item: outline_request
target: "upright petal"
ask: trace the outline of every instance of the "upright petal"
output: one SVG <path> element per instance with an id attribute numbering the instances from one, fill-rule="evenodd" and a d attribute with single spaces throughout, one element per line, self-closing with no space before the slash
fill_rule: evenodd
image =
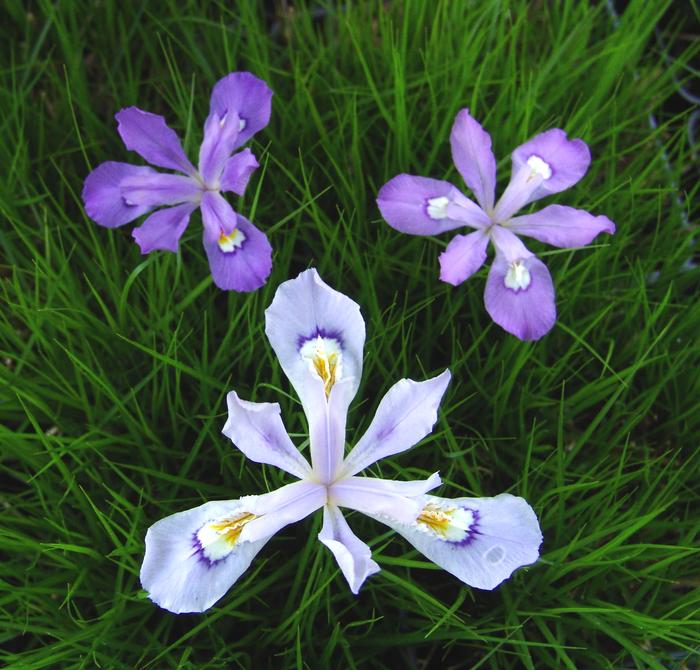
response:
<path id="1" fill-rule="evenodd" d="M 465 236 L 460 234 L 453 238 L 446 249 L 439 257 L 439 261 L 441 269 L 440 279 L 455 286 L 460 284 L 481 268 L 486 260 L 486 249 L 490 238 L 482 231 L 476 231 Z"/>
<path id="2" fill-rule="evenodd" d="M 318 536 L 320 541 L 332 551 L 340 568 L 348 583 L 353 594 L 358 594 L 360 588 L 367 577 L 380 571 L 379 566 L 372 560 L 370 548 L 355 535 L 352 531 L 338 508 L 333 505 L 325 505 L 324 510 L 324 519 L 323 526 Z"/>
<path id="3" fill-rule="evenodd" d="M 468 585 L 481 589 L 492 590 L 509 577 L 517 568 L 531 564 L 538 560 L 542 536 L 537 518 L 531 507 L 524 499 L 505 493 L 492 498 L 465 498 L 449 499 L 426 495 L 420 500 L 422 507 L 416 519 L 408 524 L 385 515 L 369 514 L 398 532 L 419 551 L 432 561 Z"/>
<path id="4" fill-rule="evenodd" d="M 199 203 L 202 193 L 202 187 L 192 178 L 187 176 L 174 174 L 164 174 L 153 171 L 142 175 L 128 176 L 122 179 L 120 183 L 121 195 L 126 202 L 131 205 L 145 205 L 149 206 L 172 205 L 186 202 Z"/>
<path id="5" fill-rule="evenodd" d="M 586 211 L 559 205 L 551 205 L 538 212 L 513 218 L 504 225 L 515 234 L 528 236 L 557 247 L 567 248 L 584 246 L 592 242 L 597 235 L 603 232 L 610 234 L 615 233 L 615 224 L 605 216 L 595 216 Z"/>
<path id="6" fill-rule="evenodd" d="M 154 250 L 164 250 L 177 253 L 179 246 L 179 240 L 187 226 L 192 213 L 198 205 L 191 203 L 185 203 L 180 205 L 159 210 L 149 216 L 142 225 L 133 229 L 132 235 L 139 246 L 142 254 L 147 254 Z"/>
<path id="7" fill-rule="evenodd" d="M 451 377 L 450 370 L 445 370 L 442 374 L 425 381 L 419 382 L 403 379 L 394 384 L 382 399 L 375 415 L 368 429 L 344 461 L 341 472 L 345 476 L 354 475 L 380 459 L 407 450 L 430 433 L 437 419 L 437 411 Z"/>
<path id="8" fill-rule="evenodd" d="M 230 112 L 235 112 L 239 118 L 239 132 L 234 149 L 240 146 L 250 139 L 254 134 L 266 126 L 270 120 L 272 92 L 265 82 L 248 72 L 235 72 L 229 74 L 218 81 L 212 91 L 210 110 L 223 117 Z"/>
<path id="9" fill-rule="evenodd" d="M 273 465 L 302 479 L 307 478 L 311 471 L 309 464 L 292 442 L 283 424 L 280 414 L 280 406 L 276 403 L 258 403 L 241 400 L 233 390 L 227 394 L 228 418 L 221 432 L 231 439 L 235 446 L 253 461 Z"/>
<path id="10" fill-rule="evenodd" d="M 123 180 L 132 177 L 144 178 L 159 174 L 148 166 L 135 166 L 124 163 L 108 161 L 101 164 L 88 175 L 85 181 L 82 196 L 86 212 L 90 218 L 100 225 L 111 228 L 118 227 L 135 219 L 149 211 L 152 207 L 148 205 L 128 204 L 122 196 L 120 185 Z"/>
<path id="11" fill-rule="evenodd" d="M 471 115 L 466 107 L 458 113 L 451 131 L 450 138 L 453 160 L 468 187 L 472 190 L 482 208 L 489 212 L 493 207 L 494 203 L 496 179 L 496 163 L 492 148 L 491 137 Z"/>
<path id="12" fill-rule="evenodd" d="M 214 283 L 221 289 L 245 292 L 253 291 L 264 285 L 271 271 L 272 265 L 272 249 L 265 234 L 244 217 L 234 213 L 237 223 L 230 234 L 221 233 L 215 238 L 205 226 L 203 241 Z"/>
<path id="13" fill-rule="evenodd" d="M 479 206 L 467 198 L 449 182 L 401 173 L 382 186 L 377 197 L 377 203 L 383 217 L 389 225 L 399 231 L 414 235 L 436 235 L 465 225 L 475 228 L 481 228 L 489 225 L 489 219 Z"/>
<path id="14" fill-rule="evenodd" d="M 365 477 L 341 477 L 328 488 L 328 503 L 355 510 L 371 516 L 388 516 L 406 523 L 412 523 L 417 517 L 423 505 L 421 496 L 440 485 L 441 480 L 437 472 L 425 480 L 405 481 Z"/>
<path id="15" fill-rule="evenodd" d="M 251 150 L 247 148 L 242 151 L 230 157 L 226 162 L 221 179 L 220 187 L 222 191 L 231 191 L 241 196 L 243 196 L 251 175 L 260 165 Z"/>
<path id="16" fill-rule="evenodd" d="M 220 179 L 227 161 L 237 143 L 240 119 L 234 110 L 220 117 L 216 111 L 212 111 L 206 120 L 204 127 L 204 134 L 199 154 L 199 173 L 204 182 L 217 190 L 220 186 Z"/>
<path id="17" fill-rule="evenodd" d="M 135 107 L 129 107 L 119 111 L 115 116 L 118 122 L 118 131 L 127 149 L 135 151 L 143 158 L 151 164 L 168 169 L 180 171 L 192 176 L 196 175 L 196 171 L 186 156 L 176 133 L 167 124 L 162 116 L 143 111 Z"/>
<path id="18" fill-rule="evenodd" d="M 486 309 L 493 320 L 508 332 L 523 340 L 538 340 L 552 328 L 556 320 L 555 294 L 551 276 L 544 263 L 532 255 L 525 258 L 510 261 L 501 253 L 497 253 L 489 273 L 484 294 Z"/>
<path id="19" fill-rule="evenodd" d="M 363 349 L 365 337 L 365 325 L 358 305 L 348 297 L 328 286 L 320 277 L 314 268 L 302 272 L 297 278 L 281 283 L 271 304 L 266 311 L 266 333 L 282 367 L 305 407 L 310 403 L 315 403 L 320 380 L 327 399 L 339 381 L 347 379 L 348 389 L 343 394 L 348 405 L 355 395 L 361 379 Z"/>

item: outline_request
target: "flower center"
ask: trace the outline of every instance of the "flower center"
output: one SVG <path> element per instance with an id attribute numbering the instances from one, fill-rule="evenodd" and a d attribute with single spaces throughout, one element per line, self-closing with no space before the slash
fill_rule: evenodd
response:
<path id="1" fill-rule="evenodd" d="M 442 196 L 440 197 L 432 198 L 427 201 L 427 213 L 429 217 L 435 220 L 438 220 L 447 218 L 447 208 L 450 203 L 449 198 Z"/>
<path id="2" fill-rule="evenodd" d="M 530 178 L 537 176 L 541 176 L 545 180 L 549 179 L 552 175 L 552 170 L 549 164 L 540 157 L 534 154 L 528 158 L 527 163 L 531 170 Z"/>
<path id="3" fill-rule="evenodd" d="M 531 282 L 531 276 L 527 268 L 522 260 L 518 260 L 510 264 L 505 276 L 504 281 L 505 286 L 510 289 L 515 291 L 527 289 Z"/>
<path id="4" fill-rule="evenodd" d="M 240 229 L 236 228 L 228 235 L 221 231 L 218 243 L 220 250 L 226 253 L 230 253 L 241 247 L 246 240 L 246 236 Z"/>
<path id="5" fill-rule="evenodd" d="M 319 335 L 314 338 L 307 340 L 300 349 L 300 355 L 308 362 L 310 369 L 314 372 L 323 380 L 325 394 L 328 399 L 332 387 L 341 376 L 342 372 L 342 356 L 340 344 L 335 338 L 325 337 Z"/>
<path id="6" fill-rule="evenodd" d="M 194 533 L 193 546 L 203 559 L 207 561 L 210 565 L 225 558 L 234 550 L 237 541 L 245 525 L 257 517 L 249 512 L 242 512 L 232 516 L 210 521 Z"/>
<path id="7" fill-rule="evenodd" d="M 416 519 L 417 528 L 448 542 L 460 543 L 469 540 L 475 530 L 479 516 L 472 510 L 456 506 L 443 506 L 432 502 L 428 502 Z"/>

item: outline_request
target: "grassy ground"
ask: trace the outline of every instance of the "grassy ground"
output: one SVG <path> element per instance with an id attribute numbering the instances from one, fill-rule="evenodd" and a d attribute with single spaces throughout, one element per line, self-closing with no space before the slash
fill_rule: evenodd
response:
<path id="1" fill-rule="evenodd" d="M 0 105 L 0 415 L 1 475 L 0 659 L 7 668 L 692 668 L 698 663 L 700 644 L 698 437 L 700 433 L 700 269 L 681 270 L 691 253 L 697 187 L 685 171 L 691 160 L 682 117 L 668 108 L 688 52 L 672 64 L 654 49 L 653 28 L 668 17 L 669 2 L 632 1 L 615 26 L 603 2 L 359 2 L 263 12 L 258 2 L 65 2 L 3 3 Z M 263 335 L 263 313 L 279 283 L 310 265 L 361 305 L 368 329 L 364 380 L 348 421 L 348 444 L 366 427 L 382 393 L 402 375 L 420 379 L 449 365 L 454 376 L 435 432 L 417 449 L 381 463 L 383 477 L 420 476 L 440 469 L 444 495 L 491 495 L 507 490 L 527 497 L 539 514 L 545 538 L 541 560 L 494 592 L 474 591 L 428 563 L 400 538 L 360 514 L 350 517 L 354 530 L 371 544 L 382 571 L 352 597 L 329 552 L 317 542 L 319 515 L 283 530 L 218 606 L 203 615 L 173 616 L 148 602 L 138 582 L 145 530 L 154 520 L 205 501 L 262 492 L 287 482 L 275 469 L 252 465 L 220 434 L 228 389 L 252 400 L 281 402 L 286 424 L 306 449 L 304 416 Z M 538 344 L 521 343 L 491 323 L 481 303 L 486 270 L 456 289 L 438 281 L 437 256 L 451 238 L 409 238 L 381 222 L 373 197 L 386 180 L 401 171 L 460 181 L 450 161 L 448 135 L 455 113 L 467 105 L 493 135 L 502 182 L 508 178 L 510 149 L 537 132 L 556 125 L 589 142 L 595 160 L 582 183 L 553 200 L 606 214 L 618 224 L 618 234 L 582 251 L 554 251 L 536 243 L 555 277 L 560 317 L 556 328 Z M 252 145 L 264 164 L 238 208 L 268 233 L 276 253 L 269 283 L 253 295 L 224 294 L 211 284 L 195 217 L 179 253 L 141 256 L 127 228 L 111 231 L 97 227 L 83 213 L 79 195 L 89 169 L 105 159 L 141 162 L 120 145 L 112 114 L 130 103 L 164 115 L 196 152 L 212 83 L 228 72 L 246 68 L 268 81 L 275 92 L 272 123 Z"/>

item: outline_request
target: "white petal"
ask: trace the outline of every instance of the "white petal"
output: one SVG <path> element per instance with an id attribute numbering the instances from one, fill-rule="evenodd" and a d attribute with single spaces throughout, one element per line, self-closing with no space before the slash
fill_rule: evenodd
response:
<path id="1" fill-rule="evenodd" d="M 389 390 L 381 401 L 374 418 L 367 431 L 348 455 L 341 469 L 343 476 L 356 474 L 379 459 L 407 450 L 430 433 L 437 419 L 437 410 L 451 377 L 449 370 L 445 370 L 442 374 L 423 382 L 402 379 Z"/>
<path id="2" fill-rule="evenodd" d="M 341 479 L 328 488 L 328 499 L 331 504 L 356 510 L 371 516 L 383 516 L 409 524 L 415 520 L 423 506 L 422 495 L 440 485 L 441 481 L 438 473 L 434 473 L 428 479 L 415 481 L 386 480 L 378 478 L 362 477 L 352 477 Z"/>
<path id="3" fill-rule="evenodd" d="M 371 550 L 365 543 L 355 536 L 338 508 L 332 505 L 327 505 L 324 509 L 324 523 L 319 535 L 319 540 L 331 550 L 353 593 L 357 594 L 365 579 L 380 570 L 379 566 L 371 558 Z"/>
<path id="4" fill-rule="evenodd" d="M 156 604 L 174 613 L 199 612 L 206 610 L 222 597 L 248 567 L 253 559 L 274 533 L 286 525 L 302 518 L 325 504 L 325 488 L 306 482 L 296 482 L 264 495 L 244 497 L 238 500 L 209 502 L 198 507 L 171 515 L 157 522 L 148 529 L 145 541 L 146 549 L 140 575 L 142 586 Z"/>
<path id="5" fill-rule="evenodd" d="M 416 520 L 409 524 L 380 515 L 370 515 L 397 531 L 425 556 L 470 586 L 490 590 L 512 575 L 517 568 L 534 563 L 538 558 L 542 536 L 537 518 L 531 507 L 524 499 L 506 493 L 492 498 L 465 498 L 449 499 L 426 495 L 422 499 L 423 507 Z"/>
<path id="6" fill-rule="evenodd" d="M 310 466 L 292 442 L 283 424 L 280 414 L 280 406 L 276 403 L 258 403 L 241 400 L 233 390 L 227 396 L 227 400 L 229 416 L 222 431 L 248 458 L 256 462 L 270 464 L 302 479 L 307 477 L 311 471 Z"/>

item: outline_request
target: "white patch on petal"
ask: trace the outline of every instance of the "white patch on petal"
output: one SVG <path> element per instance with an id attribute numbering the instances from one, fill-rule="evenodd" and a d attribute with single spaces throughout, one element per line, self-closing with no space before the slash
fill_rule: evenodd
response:
<path id="1" fill-rule="evenodd" d="M 225 115 L 220 119 L 219 124 L 222 129 L 224 127 L 227 118 L 227 114 L 223 114 Z"/>
<path id="2" fill-rule="evenodd" d="M 427 213 L 429 217 L 435 220 L 438 220 L 447 218 L 447 208 L 450 203 L 450 199 L 444 196 L 432 198 L 427 201 Z"/>
<path id="3" fill-rule="evenodd" d="M 301 356 L 308 364 L 311 371 L 315 373 L 323 380 L 326 397 L 330 395 L 331 388 L 342 377 L 342 350 L 339 342 L 336 338 L 319 336 L 308 340 L 304 343 L 299 351 Z"/>
<path id="4" fill-rule="evenodd" d="M 230 235 L 226 235 L 222 232 L 219 238 L 218 243 L 220 250 L 226 253 L 234 252 L 237 248 L 240 248 L 246 239 L 245 234 L 239 229 L 236 227 Z"/>
<path id="5" fill-rule="evenodd" d="M 431 502 L 426 504 L 416 519 L 415 524 L 418 529 L 445 541 L 458 543 L 468 540 L 476 524 L 477 519 L 473 511 L 457 506 L 447 506 Z"/>
<path id="6" fill-rule="evenodd" d="M 247 512 L 242 512 L 232 516 L 214 520 L 208 522 L 195 533 L 197 548 L 206 559 L 211 563 L 221 560 L 230 554 L 234 549 L 237 541 L 245 525 L 257 517 Z"/>
<path id="7" fill-rule="evenodd" d="M 522 260 L 518 260 L 510 264 L 510 265 L 504 279 L 504 285 L 508 288 L 515 291 L 527 289 L 531 282 L 531 277 L 529 272 Z"/>
<path id="8" fill-rule="evenodd" d="M 240 118 L 239 123 L 238 131 L 239 133 L 243 131 L 247 125 L 247 123 L 245 119 Z"/>
<path id="9" fill-rule="evenodd" d="M 528 158 L 527 163 L 532 172 L 531 177 L 540 176 L 545 180 L 549 179 L 552 175 L 552 169 L 548 163 L 538 156 L 534 154 Z"/>

